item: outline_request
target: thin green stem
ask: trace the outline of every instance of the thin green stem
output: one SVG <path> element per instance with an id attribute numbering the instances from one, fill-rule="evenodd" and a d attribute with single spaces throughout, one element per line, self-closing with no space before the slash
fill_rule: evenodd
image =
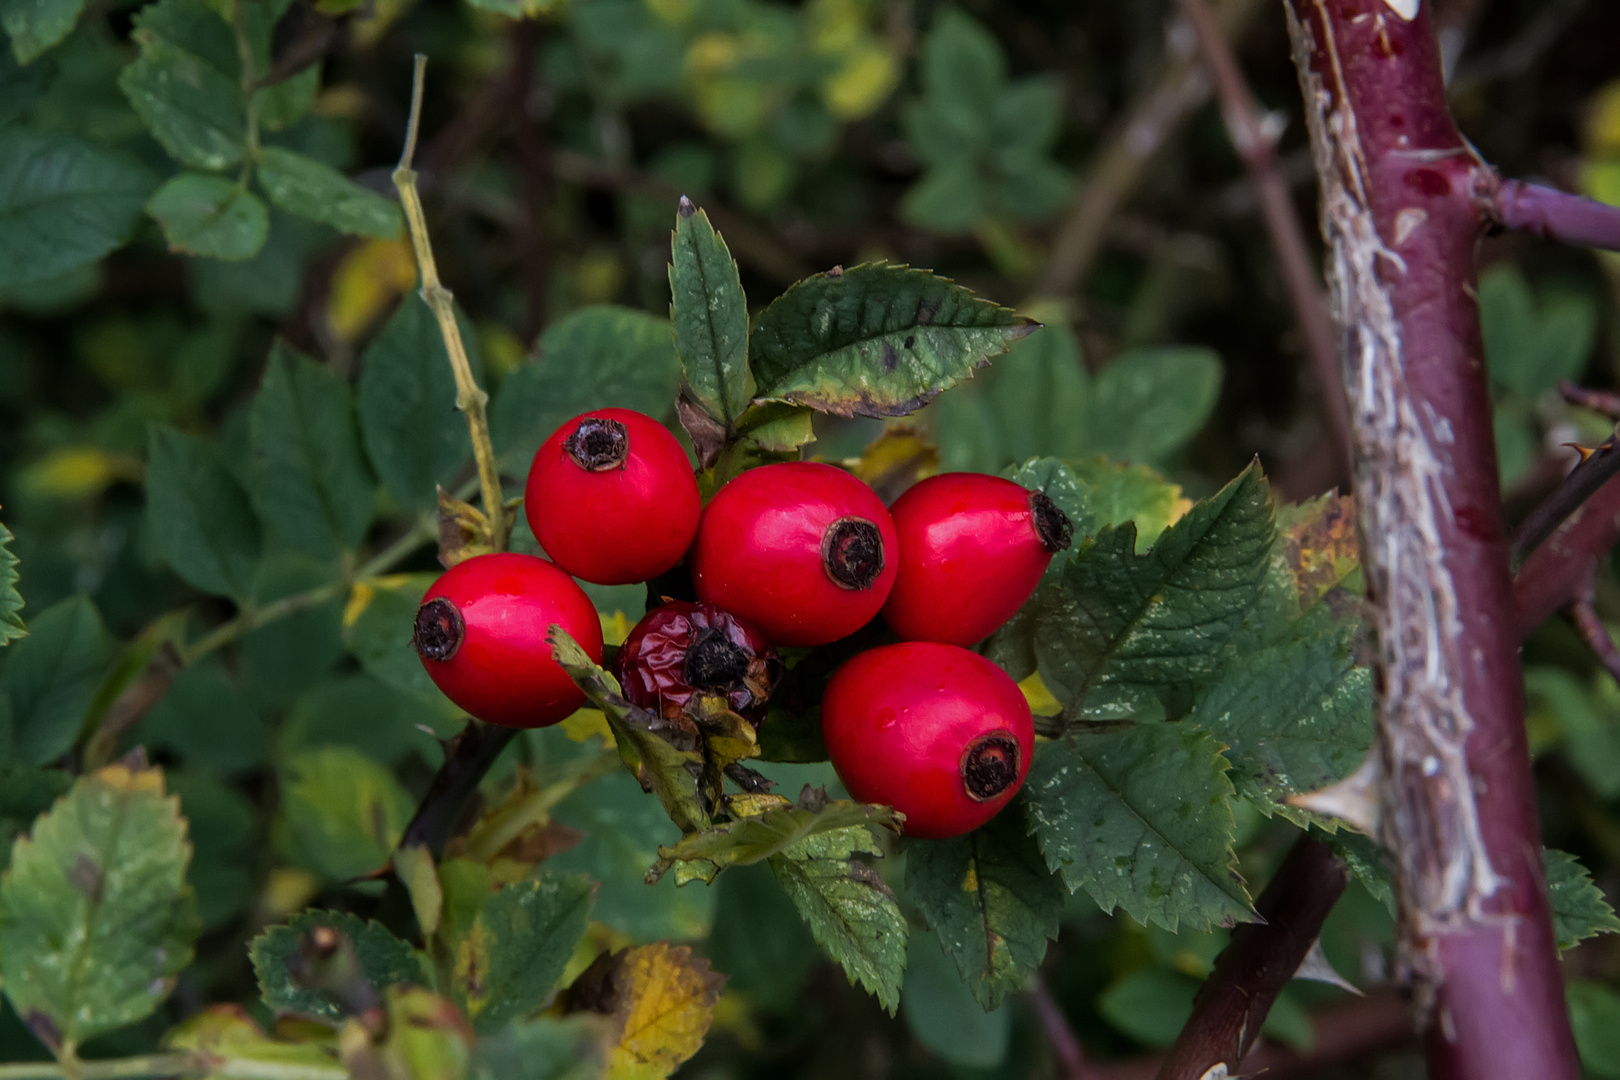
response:
<path id="1" fill-rule="evenodd" d="M 420 126 L 420 114 L 425 76 L 426 56 L 419 53 L 415 59 L 411 112 L 401 159 L 393 177 L 411 234 L 421 280 L 420 296 L 429 306 L 439 326 L 457 386 L 456 404 L 466 417 L 477 466 L 491 544 L 496 551 L 506 550 L 509 532 L 509 518 L 504 502 L 486 411 L 488 397 L 474 377 L 455 314 L 452 293 L 441 284 L 412 164 Z"/>
<path id="2" fill-rule="evenodd" d="M 350 577 L 285 597 L 265 605 L 244 610 L 231 620 L 221 624 L 195 642 L 179 650 L 182 666 L 189 666 L 205 656 L 257 628 L 320 605 L 343 595 L 352 585 L 384 574 L 435 535 L 433 523 L 424 520 L 363 565 Z"/>
<path id="3" fill-rule="evenodd" d="M 245 103 L 245 132 L 242 167 L 238 182 L 238 190 L 246 192 L 260 148 L 257 81 L 251 40 L 248 35 L 243 0 L 232 0 L 232 20 L 241 72 L 241 82 Z"/>

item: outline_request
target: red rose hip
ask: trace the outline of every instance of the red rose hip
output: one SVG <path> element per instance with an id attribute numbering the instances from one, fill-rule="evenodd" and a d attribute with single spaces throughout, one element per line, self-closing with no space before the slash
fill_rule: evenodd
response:
<path id="1" fill-rule="evenodd" d="M 903 639 L 936 641 L 971 647 L 1005 623 L 1034 592 L 1055 553 L 1069 547 L 1074 530 L 1068 518 L 1046 495 L 997 476 L 951 472 L 923 480 L 902 494 L 890 509 L 899 540 L 898 575 L 882 613 L 892 630 Z"/>
<path id="2" fill-rule="evenodd" d="M 627 584 L 652 579 L 676 566 L 691 544 L 703 508 L 694 474 L 680 443 L 661 423 L 632 409 L 606 408 L 580 415 L 560 426 L 542 445 L 534 458 L 525 487 L 525 513 L 536 539 L 555 564 L 578 578 L 600 584 Z"/>
<path id="3" fill-rule="evenodd" d="M 878 614 L 894 582 L 897 546 L 893 523 L 880 498 L 865 484 L 847 472 L 825 464 L 792 462 L 754 468 L 727 482 L 705 510 L 689 560 L 694 588 L 699 598 L 746 620 L 779 646 L 812 646 L 832 641 L 854 632 Z"/>
<path id="4" fill-rule="evenodd" d="M 584 695 L 552 657 L 546 634 L 552 624 L 560 625 L 597 664 L 604 654 L 599 617 L 590 599 L 570 576 L 544 559 L 522 554 L 496 553 L 469 558 L 444 573 L 428 590 L 416 616 L 412 641 L 429 676 L 450 700 L 476 718 L 497 725 L 521 728 L 545 727 L 564 719 L 584 703 Z"/>
<path id="5" fill-rule="evenodd" d="M 1034 738 L 1032 713 L 1018 685 L 989 659 L 957 646 L 931 642 L 908 642 L 873 649 L 855 656 L 835 672 L 825 691 L 821 709 L 822 734 L 832 763 L 850 794 L 859 801 L 889 805 L 905 814 L 904 832 L 911 836 L 936 839 L 961 835 L 986 823 L 1014 797 L 1028 773 Z"/>
<path id="6" fill-rule="evenodd" d="M 711 604 L 672 601 L 652 610 L 636 625 L 618 651 L 615 672 L 630 703 L 667 715 L 681 712 L 700 695 L 723 696 L 731 709 L 758 726 L 764 716 L 769 697 L 782 672 L 775 649 L 758 631 Z"/>

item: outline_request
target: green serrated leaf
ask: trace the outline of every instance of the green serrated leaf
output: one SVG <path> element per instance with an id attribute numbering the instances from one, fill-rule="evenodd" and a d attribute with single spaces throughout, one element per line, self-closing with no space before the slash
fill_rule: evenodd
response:
<path id="1" fill-rule="evenodd" d="M 1044 680 L 1059 700 L 1087 715 L 1104 718 L 1134 715 L 1161 693 L 1181 691 L 1218 670 L 1224 658 L 1222 650 L 1258 597 L 1275 532 L 1269 487 L 1255 464 L 1215 495 L 1201 502 L 1164 533 L 1146 555 L 1135 556 L 1135 527 L 1104 528 L 1065 567 L 1060 581 L 1039 591 L 1031 613 L 1034 653 Z"/>
<path id="2" fill-rule="evenodd" d="M 140 48 L 139 56 L 119 75 L 119 86 L 158 142 L 181 164 L 209 171 L 220 171 L 241 161 L 246 134 L 245 102 L 236 65 L 219 50 L 202 47 L 217 40 L 224 24 L 203 0 L 163 0 L 137 14 L 133 38 Z"/>
<path id="3" fill-rule="evenodd" d="M 365 447 L 377 475 L 401 506 L 418 513 L 432 513 L 437 507 L 436 485 L 452 486 L 457 473 L 473 454 L 465 420 L 455 409 L 456 389 L 448 355 L 435 318 L 426 303 L 413 292 L 404 298 L 396 312 L 364 353 L 357 393 L 357 405 Z M 458 308 L 457 319 L 476 377 L 481 371 L 472 328 Z"/>
<path id="4" fill-rule="evenodd" d="M 1149 1047 L 1167 1047 L 1172 1045 L 1192 1014 L 1194 997 L 1199 987 L 1199 981 L 1182 972 L 1153 967 L 1134 971 L 1112 985 L 1097 998 L 1097 1013 L 1122 1032 Z"/>
<path id="5" fill-rule="evenodd" d="M 24 607 L 24 601 L 17 589 L 19 579 L 17 558 L 9 546 L 14 539 L 13 535 L 4 524 L 0 522 L 0 647 L 25 636 L 28 632 L 21 614 Z"/>
<path id="6" fill-rule="evenodd" d="M 501 460 L 526 470 L 541 442 L 564 421 L 591 409 L 624 406 L 660 418 L 670 413 L 678 391 L 680 368 L 668 320 L 614 305 L 598 305 L 573 312 L 549 326 L 539 339 L 537 360 L 510 374 L 501 384 L 491 404 L 490 417 L 493 439 Z"/>
<path id="7" fill-rule="evenodd" d="M 0 967 L 7 996 L 20 1015 L 49 1042 L 71 1046 L 139 1020 L 153 1012 L 172 991 L 176 976 L 190 961 L 199 928 L 194 897 L 184 880 L 192 852 L 177 799 L 165 795 L 161 770 L 114 765 L 82 778 L 14 845 L 10 867 L 0 881 Z"/>
<path id="8" fill-rule="evenodd" d="M 1103 458 L 1090 458 L 1067 463 L 1083 487 L 1096 528 L 1133 522 L 1136 529 L 1136 551 L 1141 552 L 1152 546 L 1170 525 L 1180 519 L 1193 504 L 1183 494 L 1180 486 L 1170 482 L 1148 466 L 1116 462 Z"/>
<path id="9" fill-rule="evenodd" d="M 349 387 L 339 376 L 279 340 L 273 345 L 263 381 L 251 408 L 250 427 L 253 456 L 251 496 L 261 519 L 296 548 L 318 558 L 331 558 L 358 548 L 372 520 L 376 487 L 362 452 Z"/>
<path id="10" fill-rule="evenodd" d="M 987 1011 L 997 1008 L 1008 994 L 1020 988 L 1028 975 L 1043 961 L 1049 941 L 1056 938 L 1066 893 L 1061 880 L 1048 869 L 1034 840 L 1025 831 L 1021 808 L 1009 808 L 979 830 L 950 840 L 914 842 L 907 852 L 906 896 L 916 905 L 980 1005 Z"/>
<path id="11" fill-rule="evenodd" d="M 0 0 L 0 25 L 11 38 L 12 51 L 18 63 L 27 64 L 64 39 L 74 29 L 84 5 L 84 0 Z"/>
<path id="12" fill-rule="evenodd" d="M 724 241 L 709 222 L 706 214 L 683 199 L 672 241 L 672 262 L 668 273 L 672 296 L 670 317 L 687 384 L 696 399 L 710 415 L 729 428 L 748 406 L 755 393 L 755 382 L 748 364 L 748 310 L 737 267 Z"/>
<path id="13" fill-rule="evenodd" d="M 1288 795 L 1318 790 L 1343 779 L 1358 767 L 1373 743 L 1374 729 L 1372 671 L 1356 665 L 1351 648 L 1356 625 L 1334 621 L 1322 607 L 1298 620 L 1285 640 L 1235 657 L 1225 671 L 1198 691 L 1193 710 L 1185 722 L 1209 731 L 1226 746 L 1238 794 L 1267 813 L 1279 813 L 1301 823 L 1307 815 L 1285 804 Z"/>
<path id="14" fill-rule="evenodd" d="M 1237 870 L 1232 843 L 1232 782 L 1226 777 L 1227 764 L 1214 737 L 1178 724 L 1157 723 L 1104 733 L 1070 735 L 1041 748 L 1024 787 L 1031 823 L 1048 866 L 1061 873 L 1071 892 L 1084 888 L 1105 912 L 1120 908 L 1141 922 L 1152 921 L 1175 931 L 1182 923 L 1202 929 L 1215 925 L 1228 926 L 1254 918 L 1251 902 Z"/>
<path id="15" fill-rule="evenodd" d="M 281 131 L 291 127 L 304 117 L 313 106 L 321 85 L 322 65 L 317 63 L 280 82 L 256 91 L 256 98 L 260 125 L 268 131 Z"/>
<path id="16" fill-rule="evenodd" d="M 275 1011 L 295 1013 L 330 1022 L 342 1021 L 345 1009 L 333 995 L 300 984 L 289 970 L 289 963 L 298 952 L 301 938 L 315 927 L 329 927 L 342 933 L 354 947 L 361 974 L 380 998 L 386 988 L 397 985 L 425 985 L 426 979 L 421 965 L 411 948 L 378 923 L 343 912 L 310 910 L 293 917 L 288 923 L 265 930 L 251 942 L 249 953 L 264 1004 Z"/>
<path id="17" fill-rule="evenodd" d="M 299 859 L 328 881 L 340 882 L 373 872 L 386 864 L 415 808 L 414 801 L 388 769 L 349 747 L 327 746 L 301 752 L 283 766 L 281 814 Z"/>
<path id="18" fill-rule="evenodd" d="M 783 888 L 809 926 L 814 937 L 844 969 L 851 982 L 867 988 L 892 1015 L 897 1010 L 904 970 L 909 927 L 892 892 L 875 870 L 854 856 L 861 854 L 880 855 L 870 831 L 863 825 L 809 836 L 767 860 Z"/>
<path id="19" fill-rule="evenodd" d="M 863 825 L 886 826 L 898 831 L 903 817 L 889 807 L 863 804 L 847 800 L 835 800 L 816 810 L 792 804 L 773 806 L 759 814 L 720 824 L 686 836 L 673 846 L 659 848 L 659 860 L 647 877 L 656 881 L 672 864 L 683 863 L 694 876 L 708 882 L 728 866 L 758 863 L 817 833 Z"/>
<path id="20" fill-rule="evenodd" d="M 60 602 L 41 613 L 33 620 L 30 636 L 9 650 L 0 679 L 0 748 L 7 765 L 43 767 L 71 748 L 82 730 L 90 704 L 113 656 L 113 643 L 92 600 L 80 594 Z"/>
<path id="21" fill-rule="evenodd" d="M 158 179 L 137 162 L 64 135 L 45 133 L 13 125 L 0 128 L 0 250 L 7 254 L 0 262 L 0 288 L 9 288 L 59 277 L 94 261 L 125 242 L 138 224 L 144 203 Z"/>
<path id="22" fill-rule="evenodd" d="M 258 197 L 239 188 L 235 182 L 222 177 L 186 172 L 178 175 L 165 182 L 146 204 L 147 212 L 160 223 L 171 251 L 232 261 L 246 260 L 256 255 L 263 246 L 268 233 L 268 210 Z"/>
<path id="23" fill-rule="evenodd" d="M 1211 350 L 1201 348 L 1163 347 L 1131 350 L 1114 358 L 1094 379 L 1088 416 L 1088 440 L 1090 452 L 1125 461 L 1153 463 L 1182 446 L 1206 423 L 1218 399 L 1222 375 L 1220 358 Z"/>
<path id="24" fill-rule="evenodd" d="M 1620 931 L 1620 919 L 1605 898 L 1603 892 L 1592 880 L 1589 872 L 1573 854 L 1546 848 L 1544 855 L 1555 939 L 1560 950 L 1567 950 L 1583 940 L 1605 934 Z"/>
<path id="25" fill-rule="evenodd" d="M 145 524 L 150 552 L 188 583 L 208 594 L 228 596 L 242 602 L 252 595 L 254 574 L 262 551 L 259 527 L 246 493 L 223 464 L 211 442 L 164 425 L 152 425 L 149 440 Z"/>
<path id="26" fill-rule="evenodd" d="M 256 175 L 259 183 L 273 203 L 303 217 L 328 224 L 344 233 L 387 239 L 398 238 L 403 228 L 403 218 L 397 203 L 359 185 L 328 165 L 316 160 L 280 147 L 266 147 L 258 154 Z"/>
<path id="27" fill-rule="evenodd" d="M 511 1021 L 527 1016 L 545 1003 L 586 930 L 595 883 L 583 875 L 547 873 L 505 887 L 491 896 L 457 948 L 455 963 L 455 990 L 476 1031 L 483 1035 L 497 1031 Z"/>
<path id="28" fill-rule="evenodd" d="M 929 425 L 939 441 L 943 470 L 998 470 L 1011 463 L 1038 456 L 1073 458 L 1096 452 L 1089 438 L 1092 383 L 1081 356 L 1078 340 L 1070 327 L 1057 324 L 1019 341 L 985 375 L 944 398 L 929 413 Z"/>
<path id="29" fill-rule="evenodd" d="M 689 732 L 658 715 L 630 704 L 613 676 L 595 663 L 565 630 L 554 624 L 547 637 L 555 660 L 606 717 L 626 766 L 647 790 L 656 794 L 671 819 L 685 834 L 707 828 L 710 823 L 709 812 L 704 808 L 692 770 L 700 769 L 704 759 L 695 725 Z"/>
<path id="30" fill-rule="evenodd" d="M 929 271 L 876 261 L 838 273 L 819 274 L 796 283 L 761 313 L 749 340 L 749 354 L 761 399 L 788 401 L 844 416 L 893 416 L 911 413 L 1040 326 Z"/>
<path id="31" fill-rule="evenodd" d="M 239 915 L 255 894 L 260 875 L 257 864 L 259 831 L 256 806 L 236 786 L 203 774 L 169 772 L 169 789 L 181 799 L 181 811 L 187 821 L 195 853 L 186 876 L 197 896 L 198 913 L 205 931 L 217 930 Z"/>

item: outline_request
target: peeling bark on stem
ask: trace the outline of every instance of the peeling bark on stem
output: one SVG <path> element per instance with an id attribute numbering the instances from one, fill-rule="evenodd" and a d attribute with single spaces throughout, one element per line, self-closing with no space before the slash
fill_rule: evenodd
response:
<path id="1" fill-rule="evenodd" d="M 1490 223 L 1479 196 L 1497 185 L 1494 173 L 1473 154 L 1450 118 L 1428 3 L 1410 21 L 1384 0 L 1288 0 L 1288 16 L 1322 190 L 1321 215 L 1352 414 L 1363 555 L 1378 637 L 1381 838 L 1393 854 L 1400 908 L 1402 976 L 1412 985 L 1425 1031 L 1431 1076 L 1439 1080 L 1499 1076 L 1578 1077 L 1542 879 L 1539 832 L 1523 720 L 1523 695 L 1473 273 L 1474 244 Z"/>

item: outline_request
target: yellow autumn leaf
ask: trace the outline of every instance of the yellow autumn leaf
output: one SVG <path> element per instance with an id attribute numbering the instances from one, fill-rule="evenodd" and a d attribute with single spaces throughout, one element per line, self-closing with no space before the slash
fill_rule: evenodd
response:
<path id="1" fill-rule="evenodd" d="M 615 980 L 619 998 L 615 1017 L 620 1036 L 609 1057 L 608 1080 L 662 1080 L 698 1051 L 713 1021 L 716 1002 L 726 978 L 712 970 L 707 960 L 694 956 L 689 948 L 661 942 L 628 951 Z"/>
<path id="2" fill-rule="evenodd" d="M 1018 684 L 1034 714 L 1040 716 L 1055 716 L 1062 712 L 1062 705 L 1051 692 L 1037 671 Z"/>
<path id="3" fill-rule="evenodd" d="M 32 494 L 51 498 L 76 499 L 98 495 L 114 481 L 139 479 L 141 475 L 140 461 L 127 455 L 115 455 L 92 446 L 67 446 L 52 451 L 23 470 L 19 477 L 20 485 Z"/>
<path id="4" fill-rule="evenodd" d="M 334 272 L 326 312 L 327 321 L 334 335 L 343 341 L 353 342 L 401 295 L 417 283 L 417 270 L 413 251 L 409 239 L 370 240 L 358 246 L 341 260 Z"/>
<path id="5" fill-rule="evenodd" d="M 845 52 L 838 68 L 824 79 L 821 89 L 823 98 L 829 111 L 840 120 L 853 120 L 866 116 L 879 107 L 898 86 L 901 72 L 896 56 L 876 41 L 864 41 Z"/>

